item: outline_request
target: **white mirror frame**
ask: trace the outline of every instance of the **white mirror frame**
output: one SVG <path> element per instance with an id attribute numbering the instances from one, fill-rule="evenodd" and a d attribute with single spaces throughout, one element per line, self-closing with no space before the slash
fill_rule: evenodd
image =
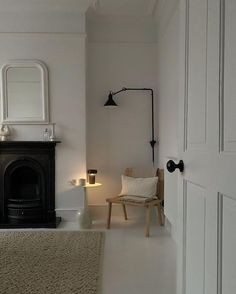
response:
<path id="1" fill-rule="evenodd" d="M 1 95 L 1 120 L 3 124 L 45 124 L 49 123 L 49 104 L 48 81 L 48 70 L 46 65 L 42 62 L 38 60 L 11 60 L 2 66 L 1 71 L 1 82 L 2 86 Z M 24 118 L 20 119 L 8 119 L 8 106 L 7 83 L 7 70 L 13 67 L 37 67 L 40 71 L 41 75 L 42 89 L 42 108 L 43 110 L 42 119 Z"/>

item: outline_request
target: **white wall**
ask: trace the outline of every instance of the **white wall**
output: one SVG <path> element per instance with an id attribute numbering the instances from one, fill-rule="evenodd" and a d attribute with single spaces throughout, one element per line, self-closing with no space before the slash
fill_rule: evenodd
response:
<path id="1" fill-rule="evenodd" d="M 94 168 L 98 169 L 98 173 L 97 180 L 103 184 L 103 186 L 89 191 L 89 203 L 93 205 L 104 207 L 106 197 L 116 196 L 120 191 L 121 186 L 120 177 L 126 167 L 133 167 L 137 175 L 145 176 L 152 175 L 153 171 L 151 153 L 151 148 L 149 142 L 151 138 L 151 98 L 150 93 L 140 92 L 133 92 L 121 93 L 114 98 L 119 106 L 117 109 L 110 110 L 103 107 L 110 90 L 116 91 L 124 87 L 149 87 L 154 88 L 155 94 L 155 100 L 157 99 L 156 84 L 156 77 L 157 73 L 156 64 L 156 52 L 157 50 L 153 32 L 149 30 L 150 24 L 145 29 L 139 30 L 139 24 L 135 28 L 133 24 L 127 23 L 119 26 L 117 18 L 114 23 L 110 23 L 109 21 L 89 24 L 88 29 L 89 33 L 88 52 L 88 80 L 87 103 L 87 162 L 88 168 Z"/>
<path id="2" fill-rule="evenodd" d="M 75 10 L 73 16 L 73 21 L 64 22 L 65 19 L 70 20 L 67 8 L 60 1 L 61 5 L 55 9 L 47 6 L 45 1 L 40 10 L 36 10 L 33 4 L 14 12 L 14 5 L 5 12 L 11 16 L 11 24 L 9 24 L 9 19 L 1 18 L 0 22 L 5 24 L 1 26 L 0 37 L 0 67 L 9 59 L 37 59 L 42 61 L 47 65 L 49 72 L 49 89 L 50 111 L 51 121 L 56 123 L 56 135 L 63 142 L 56 147 L 56 202 L 57 214 L 71 220 L 73 219 L 73 215 L 78 207 L 83 206 L 83 190 L 78 188 L 74 188 L 68 184 L 69 179 L 86 177 L 86 36 L 84 31 L 85 27 L 85 16 Z M 12 140 L 41 140 L 45 126 L 13 126 L 14 130 Z M 38 21 L 42 13 L 44 15 L 43 22 Z M 65 24 L 61 33 L 61 22 Z M 72 4 L 77 5 L 75 0 L 70 0 Z M 31 18 L 35 15 L 35 23 Z M 66 12 L 62 10 L 66 8 Z"/>
<path id="3" fill-rule="evenodd" d="M 179 58 L 180 54 L 179 50 L 180 46 L 179 15 L 178 0 L 173 0 L 167 1 L 161 0 L 157 8 L 157 25 L 158 39 L 157 58 L 158 62 L 157 66 L 158 70 L 157 77 L 157 84 L 159 96 L 158 97 L 157 113 L 158 121 L 158 132 L 160 141 L 158 150 L 159 158 L 159 166 L 164 167 L 164 159 L 169 156 L 174 157 L 178 157 L 178 113 L 179 83 Z"/>
<path id="4" fill-rule="evenodd" d="M 180 23 L 180 17 L 179 0 L 172 0 L 168 1 L 160 0 L 156 11 L 157 27 L 158 36 L 157 37 L 158 43 L 157 54 L 158 66 L 157 82 L 159 95 L 157 111 L 158 123 L 158 132 L 160 141 L 158 150 L 159 160 L 159 166 L 165 166 L 168 159 L 173 159 L 178 163 L 178 134 L 179 120 L 178 116 L 179 110 L 179 103 L 180 67 L 180 44 L 181 40 Z M 171 225 L 171 230 L 172 236 L 176 242 L 177 240 L 177 233 L 178 211 L 177 205 L 178 189 L 178 177 L 177 173 L 171 174 L 165 169 L 165 214 Z"/>
<path id="5" fill-rule="evenodd" d="M 162 0 L 156 17 L 158 21 L 158 47 L 156 41 L 156 31 L 157 27 L 150 18 L 142 19 L 111 17 L 89 20 L 87 28 L 89 35 L 87 55 L 88 70 L 87 97 L 87 162 L 89 168 L 97 168 L 99 172 L 97 180 L 103 183 L 102 187 L 89 191 L 89 203 L 104 207 L 106 197 L 117 195 L 120 189 L 120 175 L 126 167 L 134 167 L 137 175 L 146 176 L 153 173 L 151 161 L 151 148 L 149 144 L 151 137 L 150 97 L 148 93 L 122 93 L 116 98 L 119 108 L 111 112 L 103 107 L 109 90 L 117 90 L 124 86 L 131 87 L 152 87 L 155 93 L 156 137 L 160 142 L 156 149 L 156 159 L 155 166 L 162 166 L 164 156 L 177 156 L 177 124 L 178 60 L 176 56 L 178 49 L 178 13 L 176 9 L 177 0 L 166 1 Z M 30 4 L 30 0 L 24 0 L 25 6 L 19 10 L 15 4 L 8 7 L 2 6 L 0 14 L 0 61 L 2 65 L 6 59 L 36 58 L 44 61 L 49 68 L 51 116 L 52 121 L 57 123 L 57 134 L 62 140 L 62 144 L 57 147 L 57 165 L 56 204 L 58 209 L 62 209 L 61 214 L 67 209 L 75 209 L 82 204 L 83 193 L 77 189 L 72 189 L 67 183 L 69 179 L 84 177 L 86 170 L 86 144 L 85 139 L 86 117 L 85 108 L 86 52 L 85 15 L 76 9 L 77 1 L 73 0 L 66 6 L 66 0 L 61 0 L 59 6 L 52 5 L 55 0 L 43 1 L 39 7 Z M 13 139 L 27 139 L 37 140 L 42 138 L 43 126 L 16 126 Z"/>

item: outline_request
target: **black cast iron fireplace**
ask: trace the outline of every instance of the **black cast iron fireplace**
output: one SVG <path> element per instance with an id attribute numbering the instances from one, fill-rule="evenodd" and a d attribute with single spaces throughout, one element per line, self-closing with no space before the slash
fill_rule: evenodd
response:
<path id="1" fill-rule="evenodd" d="M 60 220 L 55 213 L 55 147 L 58 142 L 10 141 L 12 142 L 0 142 L 0 227 L 4 228 L 47 227 L 56 227 Z"/>

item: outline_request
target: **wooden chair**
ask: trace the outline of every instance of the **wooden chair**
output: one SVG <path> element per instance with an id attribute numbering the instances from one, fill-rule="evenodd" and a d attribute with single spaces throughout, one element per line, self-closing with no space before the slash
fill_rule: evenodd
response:
<path id="1" fill-rule="evenodd" d="M 105 199 L 108 204 L 108 212 L 107 225 L 107 229 L 110 229 L 111 218 L 112 206 L 113 203 L 117 204 L 121 204 L 122 206 L 125 219 L 125 220 L 129 219 L 127 217 L 126 205 L 139 206 L 144 207 L 146 210 L 146 215 L 145 236 L 149 237 L 150 226 L 151 210 L 155 207 L 157 211 L 159 224 L 162 226 L 164 225 L 164 212 L 162 204 L 163 204 L 164 198 L 164 170 L 160 169 L 157 169 L 156 176 L 158 176 L 157 193 L 157 199 L 151 199 L 145 202 L 136 200 L 135 201 L 124 199 L 124 197 L 122 196 L 118 196 L 111 198 Z M 132 176 L 132 169 L 128 168 L 125 171 L 125 175 L 128 176 Z"/>

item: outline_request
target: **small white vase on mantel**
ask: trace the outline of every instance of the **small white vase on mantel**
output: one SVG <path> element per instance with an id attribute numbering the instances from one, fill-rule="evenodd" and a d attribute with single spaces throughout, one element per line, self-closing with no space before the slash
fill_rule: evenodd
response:
<path id="1" fill-rule="evenodd" d="M 0 141 L 7 141 L 10 135 L 10 127 L 9 129 L 8 125 L 0 125 Z"/>

